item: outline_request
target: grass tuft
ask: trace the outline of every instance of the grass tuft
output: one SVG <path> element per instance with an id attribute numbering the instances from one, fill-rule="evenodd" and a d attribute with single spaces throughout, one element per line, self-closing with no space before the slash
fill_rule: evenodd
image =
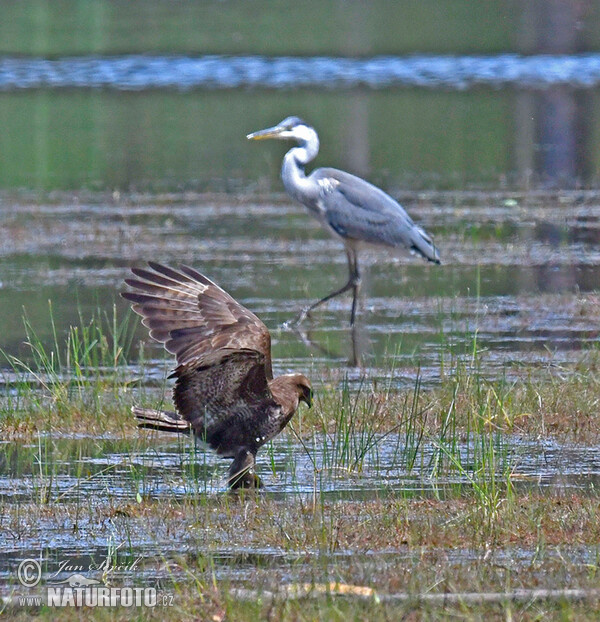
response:
<path id="1" fill-rule="evenodd" d="M 69 327 L 64 342 L 60 340 L 54 319 L 52 304 L 49 302 L 49 314 L 53 337 L 52 344 L 44 344 L 25 313 L 23 319 L 29 358 L 20 358 L 0 350 L 8 366 L 4 373 L 4 394 L 0 402 L 0 428 L 9 438 L 20 433 L 31 434 L 52 429 L 73 430 L 88 429 L 91 424 L 95 429 L 104 428 L 110 416 L 124 407 L 124 396 L 128 394 L 132 382 L 128 359 L 135 329 L 129 312 L 120 320 L 114 305 L 111 314 L 99 311 L 87 320 L 80 315 L 80 324 Z"/>

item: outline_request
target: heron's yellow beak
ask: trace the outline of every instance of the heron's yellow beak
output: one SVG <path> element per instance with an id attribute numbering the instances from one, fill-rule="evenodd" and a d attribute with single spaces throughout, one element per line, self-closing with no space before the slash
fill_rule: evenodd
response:
<path id="1" fill-rule="evenodd" d="M 258 131 L 248 134 L 246 138 L 249 140 L 261 140 L 271 138 L 278 138 L 281 132 L 282 132 L 282 128 L 278 126 L 273 127 Z"/>

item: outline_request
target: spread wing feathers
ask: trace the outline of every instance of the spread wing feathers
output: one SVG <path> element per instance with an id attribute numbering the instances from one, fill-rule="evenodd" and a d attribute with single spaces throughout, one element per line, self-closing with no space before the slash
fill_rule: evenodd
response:
<path id="1" fill-rule="evenodd" d="M 326 217 L 330 226 L 342 237 L 379 245 L 383 244 L 393 247 L 404 247 L 421 255 L 430 261 L 440 263 L 439 254 L 430 237 L 421 227 L 417 226 L 401 206 L 391 197 L 380 189 L 360 178 L 340 170 L 329 168 L 319 168 L 310 175 L 315 181 L 329 179 L 335 182 L 323 184 L 324 194 L 322 200 L 326 210 Z"/>
<path id="2" fill-rule="evenodd" d="M 280 424 L 282 407 L 276 403 L 270 391 L 265 373 L 264 355 L 254 350 L 240 350 L 223 357 L 214 364 L 204 366 L 197 363 L 177 367 L 174 374 L 177 378 L 173 391 L 174 401 L 178 412 L 191 424 L 197 437 L 207 443 L 221 455 L 234 457 L 239 448 L 245 446 L 254 451 L 281 430 Z"/>
<path id="3" fill-rule="evenodd" d="M 133 268 L 132 272 L 137 278 L 124 279 L 126 283 L 137 291 L 123 292 L 122 296 L 133 303 L 132 309 L 143 317 L 143 324 L 150 329 L 150 336 L 157 341 L 163 343 L 168 351 L 175 354 L 178 366 L 191 366 L 200 367 L 214 364 L 223 357 L 237 351 L 254 351 L 261 355 L 265 368 L 266 378 L 272 379 L 270 335 L 264 323 L 213 282 L 192 268 L 183 265 L 177 270 L 149 261 L 149 269 Z"/>

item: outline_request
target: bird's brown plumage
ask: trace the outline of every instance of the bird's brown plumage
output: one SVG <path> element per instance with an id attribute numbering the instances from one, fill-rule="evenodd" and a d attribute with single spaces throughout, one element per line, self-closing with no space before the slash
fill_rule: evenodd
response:
<path id="1" fill-rule="evenodd" d="M 177 413 L 134 408 L 140 426 L 178 432 L 189 432 L 190 426 L 195 435 L 225 457 L 234 458 L 229 475 L 229 482 L 233 487 L 255 485 L 259 482 L 253 471 L 255 455 L 259 447 L 278 434 L 287 424 L 297 409 L 300 400 L 310 404 L 311 394 L 310 382 L 302 374 L 286 375 L 273 379 L 270 346 L 270 334 L 262 321 L 209 279 L 191 268 L 182 266 L 177 270 L 150 261 L 148 269 L 132 268 L 135 277 L 124 280 L 134 291 L 123 292 L 122 296 L 132 302 L 133 310 L 143 317 L 143 324 L 150 329 L 150 336 L 175 355 L 177 365 L 170 377 L 176 377 L 173 395 Z"/>

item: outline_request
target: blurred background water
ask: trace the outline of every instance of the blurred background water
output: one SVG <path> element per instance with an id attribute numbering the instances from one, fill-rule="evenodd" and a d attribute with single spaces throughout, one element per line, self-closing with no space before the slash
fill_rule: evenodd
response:
<path id="1" fill-rule="evenodd" d="M 59 0 L 55 2 L 6 0 L 0 22 L 0 189 L 182 189 L 240 191 L 257 186 L 279 189 L 277 179 L 281 149 L 258 150 L 243 139 L 247 133 L 293 113 L 307 118 L 320 132 L 323 150 L 319 160 L 352 170 L 390 188 L 463 188 L 467 185 L 527 184 L 538 181 L 566 185 L 596 183 L 599 163 L 600 8 L 596 2 L 570 0 L 385 2 L 336 1 L 292 3 L 280 0 L 177 1 Z"/>

